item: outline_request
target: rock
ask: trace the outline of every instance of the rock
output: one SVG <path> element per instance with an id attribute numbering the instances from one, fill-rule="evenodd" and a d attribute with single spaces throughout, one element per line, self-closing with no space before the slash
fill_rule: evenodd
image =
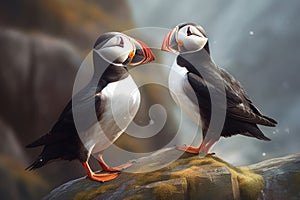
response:
<path id="1" fill-rule="evenodd" d="M 113 0 L 109 1 L 103 0 L 91 0 L 87 1 L 83 0 L 78 0 L 70 2 L 46 0 L 42 2 L 35 0 L 25 3 L 21 0 L 16 0 L 12 1 L 7 1 L 1 5 L 0 10 L 1 15 L 0 22 L 1 26 L 15 27 L 31 31 L 32 30 L 61 37 L 66 39 L 76 46 L 82 49 L 90 49 L 99 34 L 108 31 L 122 31 L 134 26 L 130 10 L 127 1 L 123 1 Z M 14 12 L 17 8 L 18 12 Z"/>
<path id="2" fill-rule="evenodd" d="M 295 200 L 300 199 L 300 192 L 299 188 L 300 180 L 300 153 L 284 157 L 267 160 L 257 164 L 252 165 L 248 166 L 255 171 L 263 176 L 265 181 L 265 187 L 261 194 L 260 199 L 265 199 L 280 200 L 284 199 Z"/>
<path id="3" fill-rule="evenodd" d="M 61 40 L 42 35 L 26 34 L 19 31 L 8 29 L 0 29 L 0 43 L 1 41 L 0 53 L 2 57 L 0 65 L 0 89 L 3 96 L 0 101 L 0 110 L 1 116 L 14 130 L 18 135 L 21 142 L 24 145 L 39 137 L 49 129 L 56 119 L 65 105 L 71 97 L 73 84 L 75 76 L 81 61 L 81 55 L 76 49 L 69 44 Z"/>
<path id="4" fill-rule="evenodd" d="M 10 127 L 0 118 L 0 129 L 1 133 L 0 148 L 0 156 L 3 155 L 15 158 L 24 163 L 28 162 L 27 157 L 23 151 L 19 141 L 11 127 Z"/>
<path id="5" fill-rule="evenodd" d="M 290 166 L 289 169 L 294 169 L 295 173 L 299 173 L 300 164 L 294 160 L 300 158 L 300 153 L 289 159 L 282 158 L 280 163 L 286 163 L 278 165 L 279 162 L 269 168 L 270 165 L 262 165 L 258 164 L 249 166 L 239 167 L 235 167 L 215 156 L 196 156 L 189 154 L 184 154 L 178 159 L 172 163 L 160 169 L 150 172 L 146 172 L 150 167 L 154 168 L 160 165 L 164 166 L 166 158 L 172 157 L 180 152 L 173 148 L 168 148 L 160 151 L 147 157 L 137 159 L 135 164 L 129 170 L 138 173 L 130 173 L 127 171 L 122 172 L 119 177 L 109 182 L 102 183 L 93 181 L 85 177 L 68 182 L 56 188 L 43 199 L 223 199 L 259 199 L 264 194 L 265 199 L 274 199 L 266 193 L 271 192 L 273 186 L 270 185 L 270 178 L 276 176 L 277 167 L 284 166 Z M 289 198 L 296 196 L 298 191 L 291 190 Z M 299 179 L 293 178 L 296 188 L 299 183 Z M 285 184 L 281 187 L 287 189 L 288 184 Z M 265 175 L 269 173 L 269 178 Z"/>
<path id="6" fill-rule="evenodd" d="M 78 50 L 65 41 L 40 34 L 30 34 L 15 30 L 0 28 L 0 54 L 2 55 L 0 65 L 0 90 L 2 95 L 0 101 L 0 116 L 15 135 L 21 146 L 21 150 L 25 151 L 24 146 L 47 132 L 56 121 L 60 113 L 71 97 L 74 80 L 81 61 L 81 55 Z M 45 177 L 47 181 L 56 186 L 73 178 L 78 177 L 83 171 L 79 166 L 73 170 L 66 171 L 74 164 L 67 162 L 59 162 L 58 164 L 40 169 L 39 173 Z M 26 153 L 28 158 L 27 165 L 40 153 L 41 149 L 26 149 Z M 6 138 L 13 137 L 10 133 Z M 58 170 L 63 174 L 57 175 Z M 11 146 L 11 148 L 15 147 L 19 146 Z M 15 159 L 15 156 L 11 154 Z"/>
<path id="7" fill-rule="evenodd" d="M 40 199 L 50 189 L 47 183 L 41 178 L 35 174 L 31 172 L 26 172 L 25 169 L 26 166 L 21 163 L 17 160 L 7 156 L 0 155 L 0 174 L 1 178 L 0 187 L 0 199 L 26 200 L 31 200 Z"/>

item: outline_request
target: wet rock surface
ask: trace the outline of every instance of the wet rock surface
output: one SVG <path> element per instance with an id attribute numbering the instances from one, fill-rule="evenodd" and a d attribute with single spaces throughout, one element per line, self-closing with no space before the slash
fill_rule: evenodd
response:
<path id="1" fill-rule="evenodd" d="M 253 169 L 257 173 L 261 174 L 264 178 L 265 183 L 265 187 L 261 194 L 260 199 L 268 199 L 277 200 L 286 199 L 293 200 L 300 199 L 300 192 L 299 188 L 300 180 L 300 153 L 296 153 L 298 154 L 291 155 L 284 157 L 267 160 L 254 165 L 250 165 L 249 168 Z"/>

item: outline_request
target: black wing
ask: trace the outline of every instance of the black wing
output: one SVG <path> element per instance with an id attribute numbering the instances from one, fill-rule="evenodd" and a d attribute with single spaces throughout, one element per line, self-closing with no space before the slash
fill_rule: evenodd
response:
<path id="1" fill-rule="evenodd" d="M 192 54 L 187 54 L 177 56 L 177 65 L 183 66 L 187 68 L 189 72 L 188 75 L 188 80 L 190 84 L 194 90 L 198 99 L 199 106 L 203 109 L 210 109 L 210 102 L 207 100 L 211 98 L 208 91 L 219 93 L 220 97 L 223 95 L 222 90 L 219 86 L 221 81 L 226 90 L 227 110 L 227 117 L 246 122 L 255 124 L 259 124 L 269 126 L 275 126 L 277 122 L 270 118 L 262 115 L 249 99 L 246 94 L 240 83 L 224 70 L 219 68 L 214 64 L 209 55 L 206 51 L 200 51 Z M 187 93 L 188 97 L 190 95 Z"/>
<path id="2" fill-rule="evenodd" d="M 229 91 L 226 91 L 227 105 L 225 122 L 221 134 L 222 136 L 227 137 L 238 134 L 240 134 L 251 137 L 255 137 L 259 139 L 269 141 L 270 139 L 266 137 L 258 127 L 257 124 L 262 124 L 270 126 L 276 126 L 274 124 L 263 117 L 255 113 L 257 111 L 252 111 L 251 105 L 255 108 L 250 102 L 249 107 L 239 107 L 240 102 L 243 102 Z M 200 110 L 201 119 L 203 124 L 203 135 L 205 136 L 207 133 L 207 128 L 208 128 L 211 116 L 211 106 L 210 95 L 209 90 L 219 94 L 221 98 L 223 95 L 220 90 L 210 83 L 207 82 L 200 77 L 192 73 L 188 73 L 188 80 L 191 85 L 195 90 Z M 216 105 L 219 109 L 223 109 L 224 105 L 218 105 L 218 99 L 216 101 Z M 213 96 L 218 98 L 218 94 Z"/>
<path id="3" fill-rule="evenodd" d="M 228 116 L 233 118 L 239 120 L 245 121 L 251 123 L 255 123 L 267 126 L 271 126 L 274 127 L 277 123 L 275 120 L 269 117 L 262 115 L 260 111 L 254 106 L 252 102 L 247 95 L 245 91 L 239 81 L 238 81 L 231 75 L 226 71 L 223 69 L 219 69 L 220 73 L 223 78 L 225 82 L 228 108 Z"/>
<path id="4" fill-rule="evenodd" d="M 35 141 L 25 147 L 33 147 L 52 144 L 56 142 L 64 140 L 77 134 L 77 131 L 85 131 L 90 127 L 97 122 L 100 117 L 102 112 L 101 107 L 101 93 L 97 91 L 96 87 L 86 87 L 77 94 L 69 102 L 62 112 L 58 120 L 54 125 L 50 131 L 50 132 L 44 135 Z"/>

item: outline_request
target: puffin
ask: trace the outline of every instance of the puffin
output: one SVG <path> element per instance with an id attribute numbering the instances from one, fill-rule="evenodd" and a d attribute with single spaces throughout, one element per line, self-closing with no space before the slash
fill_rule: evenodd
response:
<path id="1" fill-rule="evenodd" d="M 277 123 L 274 119 L 264 115 L 258 110 L 244 90 L 240 82 L 225 70 L 217 66 L 211 59 L 208 38 L 206 32 L 200 25 L 193 23 L 182 23 L 170 30 L 163 40 L 161 50 L 178 54 L 171 69 L 177 73 L 177 75 L 169 79 L 169 86 L 173 98 L 176 104 L 180 106 L 183 112 L 187 114 L 202 130 L 202 143 L 198 146 L 178 146 L 177 149 L 194 154 L 215 154 L 209 151 L 214 144 L 218 141 L 221 136 L 228 137 L 238 134 L 259 139 L 259 140 L 270 141 L 259 128 L 258 125 L 262 125 L 271 127 L 275 127 Z M 217 121 L 213 121 L 212 115 L 217 111 L 223 113 L 223 117 L 216 117 Z M 220 126 L 219 130 L 216 128 L 209 128 Z"/>
<path id="2" fill-rule="evenodd" d="M 32 164 L 26 168 L 30 170 L 42 167 L 50 161 L 55 160 L 79 160 L 83 166 L 89 178 L 95 181 L 103 182 L 111 180 L 115 178 L 119 175 L 120 171 L 132 165 L 130 162 L 118 167 L 110 167 L 104 161 L 102 155 L 104 150 L 108 148 L 125 130 L 130 123 L 137 112 L 140 104 L 140 94 L 137 86 L 127 70 L 127 65 L 136 66 L 148 63 L 154 60 L 154 55 L 148 46 L 142 42 L 119 32 L 107 32 L 100 36 L 96 41 L 92 51 L 94 72 L 92 77 L 88 84 L 73 96 L 60 115 L 58 119 L 49 132 L 39 138 L 25 147 L 30 148 L 43 146 L 43 150 Z M 88 162 L 91 155 L 96 155 L 99 163 L 102 168 L 103 173 L 96 173 L 91 170 Z"/>

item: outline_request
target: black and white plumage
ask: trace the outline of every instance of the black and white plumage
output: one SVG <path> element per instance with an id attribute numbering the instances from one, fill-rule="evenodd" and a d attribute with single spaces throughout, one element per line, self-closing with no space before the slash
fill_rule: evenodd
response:
<path id="1" fill-rule="evenodd" d="M 36 160 L 27 169 L 32 170 L 43 166 L 49 161 L 57 159 L 71 160 L 78 159 L 83 165 L 89 177 L 94 180 L 104 182 L 116 178 L 119 171 L 131 165 L 131 163 L 118 167 L 112 168 L 106 165 L 102 158 L 102 151 L 109 147 L 123 132 L 132 120 L 138 110 L 140 102 L 140 94 L 137 86 L 127 70 L 126 63 L 134 66 L 150 62 L 154 60 L 154 56 L 151 50 L 143 43 L 124 34 L 116 32 L 109 32 L 100 36 L 96 42 L 93 49 L 93 55 L 94 73 L 90 82 L 81 90 L 77 93 L 67 105 L 54 125 L 49 132 L 27 146 L 30 148 L 40 146 L 44 146 L 43 150 Z M 97 174 L 93 173 L 89 166 L 88 161 L 91 154 L 98 154 L 98 161 L 104 171 L 116 173 L 105 173 Z"/>
<path id="2" fill-rule="evenodd" d="M 262 125 L 274 127 L 277 123 L 274 119 L 263 115 L 253 104 L 247 95 L 242 86 L 233 76 L 223 69 L 217 67 L 211 59 L 210 54 L 208 39 L 204 30 L 201 26 L 193 23 L 184 23 L 178 25 L 167 34 L 162 45 L 162 50 L 175 53 L 179 52 L 177 59 L 172 68 L 178 75 L 169 78 L 169 84 L 170 90 L 175 92 L 174 99 L 177 104 L 202 128 L 203 140 L 199 147 L 179 147 L 179 149 L 192 153 L 197 154 L 201 152 L 207 153 L 214 143 L 218 140 L 220 136 L 227 137 L 238 134 L 256 138 L 262 140 L 269 140 L 256 125 Z M 211 121 L 212 111 L 212 105 L 211 96 L 212 92 L 218 98 L 224 96 L 225 102 L 224 108 L 216 102 L 216 106 L 219 110 L 224 109 L 225 119 L 224 124 L 219 133 L 209 132 L 208 128 L 211 123 L 222 123 L 217 121 Z M 205 140 L 208 136 L 209 139 Z"/>

